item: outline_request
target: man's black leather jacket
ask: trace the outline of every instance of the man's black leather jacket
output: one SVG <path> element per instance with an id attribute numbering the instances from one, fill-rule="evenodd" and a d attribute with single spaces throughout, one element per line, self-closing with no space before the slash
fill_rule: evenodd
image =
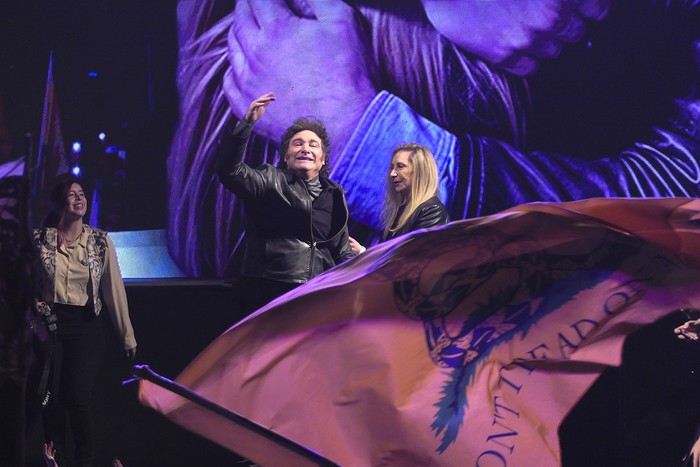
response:
<path id="1" fill-rule="evenodd" d="M 312 202 L 305 183 L 293 172 L 279 169 L 267 163 L 255 169 L 242 162 L 244 152 L 253 124 L 242 119 L 233 131 L 224 135 L 216 155 L 216 169 L 220 182 L 243 201 L 246 221 L 245 250 L 242 271 L 243 275 L 296 283 L 303 283 L 354 255 L 348 241 L 348 209 L 343 190 L 339 185 L 324 177 L 319 178 L 324 190 L 331 190 L 333 197 L 333 213 L 329 240 L 321 241 L 314 238 L 312 227 Z"/>

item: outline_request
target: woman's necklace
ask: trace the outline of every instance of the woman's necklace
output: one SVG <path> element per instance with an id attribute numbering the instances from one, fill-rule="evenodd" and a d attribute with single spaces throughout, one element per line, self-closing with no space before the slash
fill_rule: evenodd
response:
<path id="1" fill-rule="evenodd" d="M 70 246 L 78 240 L 82 234 L 82 229 L 81 231 L 74 239 L 70 240 L 66 237 L 65 232 L 59 229 L 59 234 L 61 242 L 68 246 Z"/>

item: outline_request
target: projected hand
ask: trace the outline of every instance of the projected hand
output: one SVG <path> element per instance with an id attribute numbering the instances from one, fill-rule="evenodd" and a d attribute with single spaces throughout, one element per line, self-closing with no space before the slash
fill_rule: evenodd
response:
<path id="1" fill-rule="evenodd" d="M 585 32 L 585 20 L 602 20 L 607 14 L 611 0 L 491 0 L 487 1 L 463 0 L 448 2 L 441 0 L 421 0 L 432 24 L 441 34 L 466 51 L 475 54 L 501 68 L 520 76 L 525 76 L 536 72 L 539 58 L 552 58 L 558 55 L 564 43 L 578 42 Z"/>
<path id="2" fill-rule="evenodd" d="M 342 148 L 368 105 L 376 94 L 370 75 L 371 65 L 368 61 L 369 52 L 354 10 L 340 0 L 308 0 L 295 4 L 281 0 L 237 2 L 232 26 L 228 35 L 228 54 L 231 66 L 224 79 L 224 89 L 235 116 L 246 115 L 246 105 L 265 92 L 273 90 L 278 100 L 274 107 L 256 126 L 256 132 L 277 141 L 291 121 L 297 117 L 313 115 L 326 123 L 336 146 Z"/>

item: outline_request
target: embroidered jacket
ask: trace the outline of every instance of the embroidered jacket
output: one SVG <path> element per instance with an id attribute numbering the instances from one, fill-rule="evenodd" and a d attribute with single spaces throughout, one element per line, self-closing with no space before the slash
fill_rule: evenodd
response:
<path id="1" fill-rule="evenodd" d="M 98 316 L 102 309 L 102 297 L 104 299 L 113 322 L 120 337 L 124 344 L 126 350 L 137 346 L 129 315 L 127 298 L 123 282 L 118 265 L 115 248 L 107 232 L 84 224 L 85 234 L 87 238 L 85 245 L 87 256 L 87 264 L 89 272 L 88 293 L 93 303 L 95 312 Z M 40 282 L 39 299 L 53 307 L 55 292 L 56 260 L 58 232 L 56 228 L 34 229 L 34 244 L 39 257 L 40 265 Z"/>

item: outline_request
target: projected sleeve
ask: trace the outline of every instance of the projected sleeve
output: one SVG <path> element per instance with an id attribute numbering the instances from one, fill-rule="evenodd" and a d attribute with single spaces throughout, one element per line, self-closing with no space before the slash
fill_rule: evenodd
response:
<path id="1" fill-rule="evenodd" d="M 333 177 L 344 186 L 353 188 L 346 194 L 353 218 L 380 229 L 378 200 L 383 196 L 385 171 L 377 168 L 384 167 L 394 147 L 407 142 L 416 142 L 430 148 L 435 155 L 441 176 L 440 193 L 453 219 L 487 215 L 519 204 L 536 201 L 563 201 L 594 197 L 694 197 L 699 195 L 700 170 L 698 164 L 700 145 L 692 132 L 698 130 L 692 124 L 698 105 L 695 101 L 678 101 L 678 115 L 684 115 L 685 125 L 679 120 L 670 125 L 671 129 L 653 128 L 649 141 L 636 143 L 632 148 L 616 156 L 592 160 L 581 159 L 554 153 L 526 152 L 495 138 L 464 135 L 459 138 L 417 114 L 403 100 L 383 91 L 373 101 L 350 140 L 335 169 Z"/>

